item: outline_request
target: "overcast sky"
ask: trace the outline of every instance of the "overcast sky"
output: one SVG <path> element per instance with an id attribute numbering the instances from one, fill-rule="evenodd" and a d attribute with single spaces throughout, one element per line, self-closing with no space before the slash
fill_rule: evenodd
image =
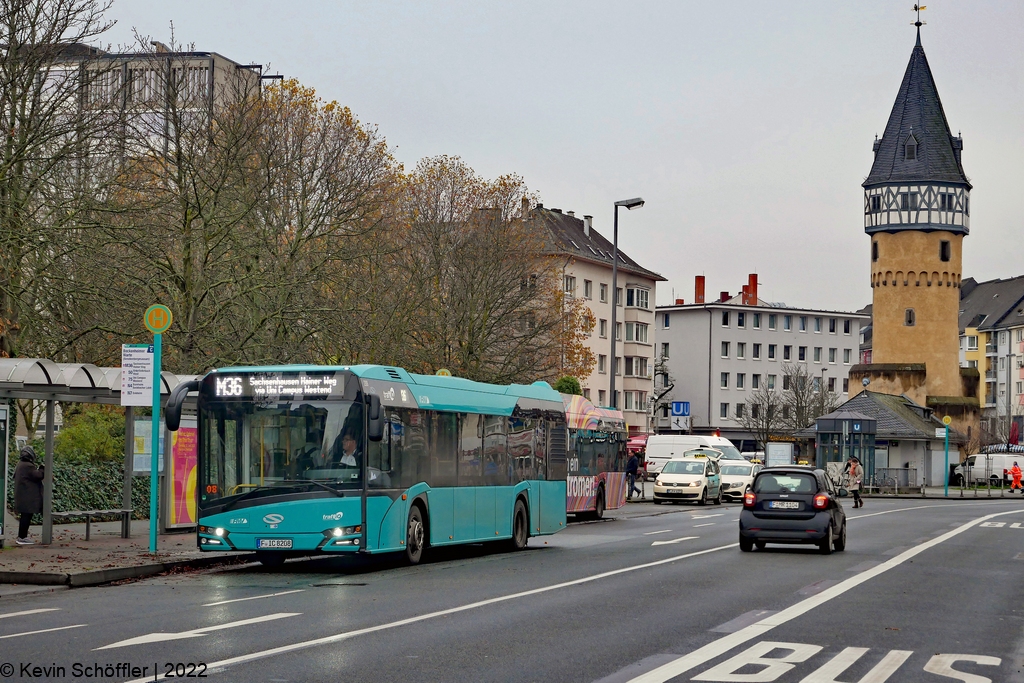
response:
<path id="1" fill-rule="evenodd" d="M 668 277 L 656 293 L 659 305 L 680 297 L 692 303 L 694 274 L 706 274 L 709 293 L 737 292 L 750 272 L 758 272 L 761 298 L 814 308 L 854 310 L 870 302 L 869 239 L 863 231 L 861 183 L 871 167 L 873 137 L 883 131 L 914 44 L 912 2 L 568 2 L 261 2 L 116 0 L 108 16 L 118 22 L 106 39 L 115 45 L 130 42 L 132 29 L 167 42 L 173 20 L 178 41 L 240 61 L 264 64 L 351 108 L 362 121 L 376 124 L 407 168 L 426 155 L 458 155 L 487 178 L 519 172 L 547 206 L 595 216 L 595 228 L 611 238 L 613 201 L 640 195 L 648 202 L 642 210 L 620 214 L 620 246 L 639 263 Z M 980 280 L 1024 274 L 1022 215 L 1024 178 L 1024 3 L 938 0 L 924 12 L 923 42 L 953 133 L 963 131 L 963 165 L 973 184 L 971 234 L 965 242 L 964 275 Z"/>

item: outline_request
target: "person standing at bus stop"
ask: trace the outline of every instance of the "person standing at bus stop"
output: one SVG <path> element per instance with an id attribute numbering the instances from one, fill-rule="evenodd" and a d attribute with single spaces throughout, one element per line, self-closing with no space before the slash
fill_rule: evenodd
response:
<path id="1" fill-rule="evenodd" d="M 847 479 L 847 488 L 852 494 L 854 498 L 854 508 L 863 507 L 863 502 L 860 495 L 861 482 L 863 477 L 863 469 L 856 457 L 851 456 L 847 462 L 845 468 L 845 472 Z"/>
<path id="2" fill-rule="evenodd" d="M 1016 489 L 1021 489 L 1021 493 L 1024 494 L 1024 489 L 1021 482 L 1022 478 L 1022 474 L 1024 474 L 1016 461 L 1015 460 L 1012 467 L 1010 470 L 1010 474 L 1012 478 L 1011 493 Z"/>
<path id="3" fill-rule="evenodd" d="M 628 485 L 627 499 L 632 499 L 634 491 L 639 495 L 644 494 L 636 486 L 636 479 L 639 466 L 639 460 L 635 453 L 632 453 L 627 461 L 626 470 Z"/>
<path id="4" fill-rule="evenodd" d="M 25 446 L 20 453 L 20 460 L 15 470 L 14 480 L 15 484 L 14 496 L 15 510 L 20 515 L 18 535 L 16 539 L 16 545 L 34 545 L 34 541 L 29 538 L 29 531 L 33 515 L 43 513 L 43 490 L 44 467 L 37 468 L 35 464 L 35 450 L 30 446 Z"/>

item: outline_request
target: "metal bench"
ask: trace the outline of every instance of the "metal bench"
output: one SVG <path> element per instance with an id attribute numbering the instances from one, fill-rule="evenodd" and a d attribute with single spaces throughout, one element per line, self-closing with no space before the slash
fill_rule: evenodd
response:
<path id="1" fill-rule="evenodd" d="M 129 538 L 130 520 L 134 509 L 112 509 L 108 510 L 80 510 L 61 512 L 52 512 L 51 516 L 53 520 L 62 519 L 66 519 L 76 517 L 86 517 L 86 533 L 85 540 L 90 540 L 91 522 L 93 517 L 104 516 L 118 516 L 121 518 L 122 528 L 121 534 L 122 538 Z"/>

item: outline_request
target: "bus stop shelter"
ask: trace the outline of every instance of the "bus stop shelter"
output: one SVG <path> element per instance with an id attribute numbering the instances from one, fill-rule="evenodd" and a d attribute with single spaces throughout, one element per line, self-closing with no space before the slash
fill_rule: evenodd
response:
<path id="1" fill-rule="evenodd" d="M 55 402 L 65 402 L 116 405 L 121 405 L 121 368 L 102 368 L 92 364 L 60 363 L 48 359 L 28 358 L 0 358 L 0 403 L 8 401 L 8 414 L 13 413 L 15 399 L 45 402 L 45 471 L 43 485 L 43 517 L 42 544 L 52 543 Z M 132 508 L 132 485 L 134 450 L 134 422 L 133 407 L 126 406 L 125 469 L 122 487 L 122 508 Z M 160 389 L 163 405 L 171 391 L 179 384 L 197 378 L 192 375 L 180 376 L 164 371 L 161 375 Z M 13 482 L 6 483 L 8 467 L 4 462 L 2 481 L 8 486 L 13 486 Z M 0 492 L 6 505 L 6 486 L 0 486 Z M 125 528 L 126 533 L 130 533 L 130 519 Z M 159 476 L 152 471 L 150 476 Z"/>

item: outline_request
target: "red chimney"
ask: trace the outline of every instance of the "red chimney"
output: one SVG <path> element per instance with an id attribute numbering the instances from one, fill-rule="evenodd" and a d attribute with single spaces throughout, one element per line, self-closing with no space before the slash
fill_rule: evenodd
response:
<path id="1" fill-rule="evenodd" d="M 684 299 L 680 299 L 675 299 L 675 304 L 678 305 L 683 305 L 685 304 Z"/>
<path id="2" fill-rule="evenodd" d="M 730 297 L 729 292 L 727 291 L 723 291 L 720 293 L 720 297 L 719 302 L 723 302 L 727 301 Z"/>
<path id="3" fill-rule="evenodd" d="M 751 273 L 748 277 L 748 286 L 747 286 L 749 301 L 749 305 L 758 306 L 758 295 L 757 288 L 758 290 L 757 273 Z"/>
<path id="4" fill-rule="evenodd" d="M 705 276 L 701 275 L 695 276 L 695 304 L 705 304 Z"/>
<path id="5" fill-rule="evenodd" d="M 743 285 L 741 292 L 742 292 L 741 303 L 743 305 L 749 305 L 749 285 Z"/>

